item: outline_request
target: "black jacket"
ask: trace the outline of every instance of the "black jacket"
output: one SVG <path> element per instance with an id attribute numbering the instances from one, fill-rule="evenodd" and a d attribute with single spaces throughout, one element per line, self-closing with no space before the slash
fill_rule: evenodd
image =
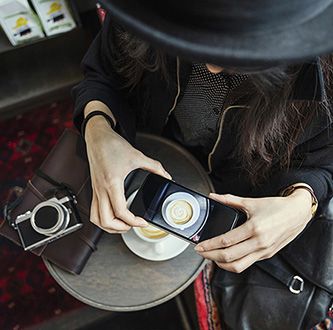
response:
<path id="1" fill-rule="evenodd" d="M 132 91 L 122 88 L 120 84 L 121 78 L 113 70 L 111 56 L 113 50 L 110 41 L 111 22 L 107 18 L 102 29 L 92 44 L 82 62 L 85 78 L 80 84 L 73 89 L 73 95 L 75 99 L 74 123 L 79 128 L 83 118 L 83 111 L 86 104 L 92 100 L 100 100 L 109 107 L 117 120 L 117 129 L 127 140 L 134 144 L 135 140 L 135 134 L 138 129 L 157 134 L 161 134 L 174 108 L 181 98 L 191 71 L 191 64 L 176 58 L 168 58 L 169 78 L 168 82 L 162 78 L 160 73 L 147 72 L 139 85 Z M 298 144 L 294 152 L 290 170 L 283 171 L 276 169 L 272 169 L 270 178 L 259 187 L 253 187 L 250 183 L 245 172 L 231 154 L 236 142 L 234 133 L 237 129 L 237 118 L 246 105 L 237 102 L 241 88 L 227 100 L 221 121 L 218 139 L 207 160 L 207 171 L 211 173 L 218 193 L 230 193 L 242 196 L 275 196 L 284 188 L 294 183 L 304 182 L 310 185 L 314 190 L 319 201 L 333 194 L 333 124 L 326 114 L 318 114 L 305 130 L 298 140 Z M 316 100 L 320 101 L 325 93 L 320 65 L 316 61 L 303 65 L 295 87 L 294 97 L 298 99 Z"/>

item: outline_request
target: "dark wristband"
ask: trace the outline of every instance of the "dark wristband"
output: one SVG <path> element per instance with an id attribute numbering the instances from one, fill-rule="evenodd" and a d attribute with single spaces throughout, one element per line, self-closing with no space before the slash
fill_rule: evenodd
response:
<path id="1" fill-rule="evenodd" d="M 87 115 L 84 119 L 81 125 L 81 134 L 83 138 L 85 138 L 85 134 L 86 126 L 88 122 L 91 118 L 95 116 L 99 116 L 99 115 L 104 117 L 112 129 L 116 128 L 115 127 L 115 124 L 112 118 L 104 112 L 102 111 L 93 111 Z"/>

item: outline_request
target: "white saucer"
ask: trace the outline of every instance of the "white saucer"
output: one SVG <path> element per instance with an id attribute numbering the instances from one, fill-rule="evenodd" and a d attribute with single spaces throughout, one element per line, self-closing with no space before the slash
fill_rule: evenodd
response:
<path id="1" fill-rule="evenodd" d="M 126 245 L 133 253 L 142 258 L 147 260 L 154 261 L 162 261 L 171 259 L 177 256 L 183 252 L 183 251 L 191 244 L 170 234 L 162 241 L 158 243 L 161 251 L 158 253 L 155 251 L 154 244 L 143 240 L 138 237 L 135 233 L 133 229 L 132 229 L 126 233 L 121 234 L 123 240 Z M 127 200 L 128 209 L 133 200 L 137 192 L 137 190 L 131 194 Z"/>
<path id="2" fill-rule="evenodd" d="M 169 234 L 163 241 L 159 243 L 161 248 L 158 250 L 162 250 L 158 253 L 154 250 L 154 243 L 147 242 L 139 238 L 135 233 L 133 229 L 129 231 L 121 235 L 126 245 L 133 253 L 142 258 L 147 260 L 154 261 L 162 261 L 174 258 L 183 252 L 183 251 L 191 244 Z"/>

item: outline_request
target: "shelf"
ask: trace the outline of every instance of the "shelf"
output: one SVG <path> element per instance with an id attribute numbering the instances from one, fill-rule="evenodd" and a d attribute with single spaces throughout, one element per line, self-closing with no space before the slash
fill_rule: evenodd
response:
<path id="1" fill-rule="evenodd" d="M 36 44 L 45 42 L 50 39 L 61 38 L 65 34 L 70 33 L 74 30 L 67 32 L 63 33 L 52 36 L 46 36 L 42 38 L 31 41 L 14 46 L 10 43 L 5 33 L 0 27 L 0 55 L 7 52 L 16 51 L 22 48 L 31 47 Z M 93 7 L 90 0 L 80 1 L 76 2 L 75 0 L 69 0 L 68 3 L 74 19 L 77 25 L 76 29 L 81 28 L 81 21 L 79 13 L 84 13 Z M 80 7 L 77 5 L 80 4 Z"/>
<path id="2" fill-rule="evenodd" d="M 12 50 L 14 48 L 10 43 L 7 37 L 4 32 L 0 26 L 0 53 L 6 52 Z"/>
<path id="3" fill-rule="evenodd" d="M 86 1 L 79 0 L 77 1 L 73 0 L 69 0 L 68 4 L 69 3 L 73 17 L 77 25 L 77 29 L 82 27 L 82 15 L 84 18 L 87 14 L 96 13 L 96 6 L 97 0 L 84 0 Z M 15 46 L 10 43 L 4 31 L 0 28 L 0 55 L 7 52 L 11 51 L 15 51 L 22 48 L 30 47 L 38 43 L 42 43 L 50 39 L 58 38 L 62 38 L 63 34 L 71 33 L 71 31 L 63 33 L 58 34 L 53 36 L 48 36 Z"/>
<path id="4" fill-rule="evenodd" d="M 20 108 L 35 104 L 42 99 L 53 98 L 57 99 L 57 92 L 59 94 L 69 91 L 71 87 L 82 79 L 82 74 L 80 68 L 80 63 L 84 55 L 91 40 L 91 35 L 81 28 L 64 34 L 60 37 L 47 39 L 42 43 L 36 43 L 27 47 L 18 48 L 16 52 L 7 52 L 0 55 L 0 70 L 1 74 L 0 85 L 0 111 L 2 116 L 16 111 Z"/>
<path id="5" fill-rule="evenodd" d="M 75 20 L 80 22 L 79 26 L 75 29 L 71 31 L 34 42 L 30 44 L 14 47 L 9 44 L 5 35 L 0 33 L 0 117 L 2 118 L 11 116 L 42 104 L 56 101 L 65 97 L 69 97 L 71 88 L 82 79 L 82 73 L 80 66 L 82 59 L 94 37 L 100 28 L 100 24 L 94 7 L 89 0 L 83 1 L 79 0 L 80 6 L 74 8 L 74 12 L 80 14 Z M 74 0 L 71 2 L 75 6 Z"/>
<path id="6" fill-rule="evenodd" d="M 64 35 L 74 33 L 72 32 L 76 30 L 80 28 L 79 27 L 67 32 L 63 33 L 34 40 L 27 43 L 20 44 L 15 46 L 11 45 L 7 37 L 4 32 L 0 28 L 0 55 L 5 53 L 8 52 L 14 52 L 19 50 L 23 48 L 27 48 L 32 47 L 37 44 L 46 42 L 46 41 L 59 38 L 63 38 Z"/>

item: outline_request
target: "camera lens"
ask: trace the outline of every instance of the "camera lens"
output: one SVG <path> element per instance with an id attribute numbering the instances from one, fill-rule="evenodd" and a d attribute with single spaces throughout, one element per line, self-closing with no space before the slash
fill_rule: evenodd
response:
<path id="1" fill-rule="evenodd" d="M 44 235 L 51 236 L 57 234 L 66 229 L 69 222 L 69 213 L 67 209 L 61 204 L 54 201 L 48 200 L 37 205 L 32 212 L 31 218 L 30 219 L 31 225 L 35 231 L 39 233 Z"/>
<path id="2" fill-rule="evenodd" d="M 34 219 L 35 217 L 35 224 L 38 228 L 47 230 L 53 227 L 57 224 L 59 216 L 59 214 L 58 210 L 53 207 L 49 206 L 45 206 L 41 208 L 35 213 Z"/>

